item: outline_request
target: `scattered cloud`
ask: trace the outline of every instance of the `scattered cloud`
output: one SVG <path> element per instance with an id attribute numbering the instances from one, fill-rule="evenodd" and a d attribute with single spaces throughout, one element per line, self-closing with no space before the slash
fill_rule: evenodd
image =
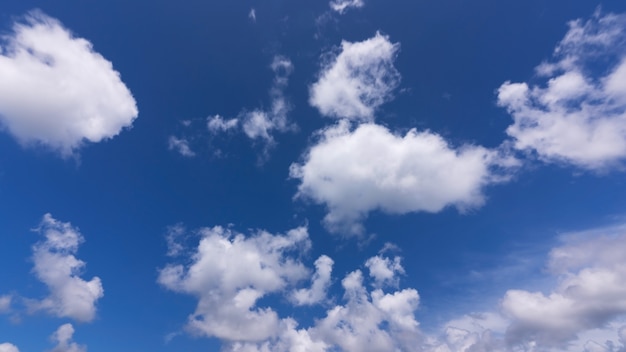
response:
<path id="1" fill-rule="evenodd" d="M 352 129 L 348 122 L 343 121 L 320 132 L 320 139 L 305 155 L 302 163 L 293 163 L 290 168 L 290 177 L 300 181 L 296 197 L 310 199 L 319 204 L 325 204 L 328 210 L 324 223 L 331 232 L 360 235 L 364 232 L 362 222 L 370 211 L 377 210 L 394 214 L 403 214 L 413 212 L 437 212 L 448 206 L 454 206 L 461 210 L 477 207 L 484 203 L 483 186 L 506 179 L 498 175 L 498 170 L 506 169 L 516 165 L 516 161 L 496 151 L 473 145 L 466 145 L 456 148 L 451 147 L 441 136 L 427 131 L 422 132 L 412 129 L 404 136 L 395 135 L 383 126 L 367 123 Z"/>
<path id="2" fill-rule="evenodd" d="M 90 41 L 75 37 L 56 20 L 40 12 L 31 12 L 23 21 L 13 25 L 13 33 L 2 38 L 0 50 L 0 123 L 23 145 L 41 145 L 51 148 L 65 156 L 72 156 L 86 141 L 99 142 L 116 136 L 125 128 L 129 128 L 138 114 L 136 103 L 130 91 L 120 79 L 120 74 L 114 70 L 111 63 L 94 50 Z"/>
<path id="3" fill-rule="evenodd" d="M 329 4 L 332 10 L 333 10 L 341 14 L 343 14 L 347 9 L 352 8 L 360 8 L 364 6 L 364 4 L 363 0 L 332 0 Z"/>
<path id="4" fill-rule="evenodd" d="M 514 121 L 506 133 L 513 138 L 515 148 L 534 152 L 542 161 L 567 163 L 589 170 L 601 170 L 621 163 L 626 156 L 626 15 L 603 14 L 599 11 L 588 21 L 577 20 L 569 23 L 569 31 L 555 49 L 552 61 L 542 63 L 537 68 L 538 80 L 545 80 L 545 84 L 536 84 L 505 82 L 498 90 L 498 104 L 508 110 Z"/>
<path id="5" fill-rule="evenodd" d="M 244 133 L 251 139 L 262 139 L 269 143 L 273 143 L 273 139 L 272 132 L 275 130 L 280 132 L 284 132 L 294 128 L 289 122 L 287 117 L 290 107 L 284 95 L 284 90 L 288 84 L 288 79 L 293 71 L 293 65 L 290 60 L 282 56 L 275 56 L 271 66 L 275 76 L 273 85 L 270 91 L 271 103 L 271 109 L 267 111 L 258 109 L 248 112 L 241 113 L 242 126 Z"/>
<path id="6" fill-rule="evenodd" d="M 15 345 L 8 343 L 0 343 L 0 352 L 19 352 L 19 350 Z"/>
<path id="7" fill-rule="evenodd" d="M 64 324 L 58 328 L 56 332 L 50 337 L 57 345 L 50 352 L 86 352 L 87 348 L 72 341 L 73 335 L 75 331 L 71 324 Z"/>
<path id="8" fill-rule="evenodd" d="M 86 263 L 74 257 L 84 239 L 80 232 L 69 223 L 64 223 L 55 219 L 49 214 L 45 214 L 37 231 L 45 236 L 45 240 L 36 243 L 33 247 L 34 274 L 49 288 L 50 295 L 42 300 L 28 300 L 28 305 L 31 311 L 43 310 L 59 317 L 68 317 L 81 322 L 88 322 L 94 320 L 96 313 L 96 301 L 104 296 L 101 281 L 97 276 L 93 278 L 88 282 L 79 277 Z"/>
<path id="9" fill-rule="evenodd" d="M 248 14 L 248 17 L 251 21 L 256 23 L 256 10 L 253 8 L 251 8 Z"/>
<path id="10" fill-rule="evenodd" d="M 219 115 L 214 115 L 216 116 L 211 116 L 207 118 L 207 127 L 211 133 L 225 132 L 234 129 L 238 126 L 239 120 L 236 118 L 226 120 Z"/>
<path id="11" fill-rule="evenodd" d="M 392 92 L 399 85 L 400 75 L 393 65 L 396 56 L 399 49 L 399 44 L 390 42 L 389 38 L 377 32 L 375 36 L 364 41 L 354 43 L 342 41 L 340 53 L 323 65 L 317 82 L 310 86 L 310 104 L 319 110 L 322 115 L 337 118 L 343 118 L 362 121 L 373 121 L 376 108 L 393 98 Z"/>
<path id="12" fill-rule="evenodd" d="M 168 146 L 169 150 L 173 150 L 186 157 L 193 157 L 197 154 L 190 148 L 189 143 L 185 138 L 178 138 L 174 136 L 170 136 L 168 140 Z"/>

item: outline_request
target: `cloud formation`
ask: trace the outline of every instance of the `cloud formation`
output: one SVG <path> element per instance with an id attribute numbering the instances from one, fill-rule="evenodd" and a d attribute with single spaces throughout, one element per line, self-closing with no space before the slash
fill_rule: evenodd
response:
<path id="1" fill-rule="evenodd" d="M 86 346 L 80 345 L 72 341 L 73 335 L 75 331 L 71 324 L 64 324 L 58 328 L 56 332 L 50 337 L 57 345 L 50 352 L 86 352 L 87 350 Z"/>
<path id="2" fill-rule="evenodd" d="M 45 240 L 36 243 L 33 248 L 34 275 L 47 286 L 50 292 L 49 296 L 39 301 L 29 300 L 28 305 L 32 311 L 44 310 L 58 317 L 68 317 L 81 322 L 88 322 L 94 320 L 96 313 L 96 303 L 104 294 L 100 278 L 95 277 L 88 281 L 83 280 L 80 275 L 86 264 L 75 257 L 79 246 L 84 240 L 80 232 L 69 223 L 64 223 L 55 219 L 49 214 L 45 214 L 37 231 L 45 236 Z"/>
<path id="3" fill-rule="evenodd" d="M 469 145 L 453 148 L 439 135 L 426 131 L 411 130 L 403 136 L 393 134 L 385 127 L 370 123 L 358 125 L 354 130 L 345 120 L 338 124 L 327 128 L 320 133 L 320 140 L 306 153 L 302 162 L 291 164 L 290 176 L 300 181 L 297 197 L 310 199 L 317 203 L 326 205 L 328 212 L 323 222 L 331 232 L 359 235 L 364 231 L 361 223 L 370 211 L 377 210 L 393 214 L 403 214 L 413 212 L 438 212 L 449 205 L 462 210 L 479 206 L 484 203 L 483 186 L 500 180 L 494 172 L 495 168 L 513 166 L 516 161 L 503 157 L 497 152 L 479 146 Z"/>
<path id="4" fill-rule="evenodd" d="M 359 269 L 350 273 L 340 282 L 344 292 L 342 303 L 333 304 L 325 294 L 332 281 L 332 259 L 323 255 L 316 260 L 314 273 L 300 260 L 311 245 L 306 228 L 297 228 L 284 235 L 275 235 L 262 231 L 248 236 L 220 227 L 200 229 L 200 244 L 190 256 L 191 264 L 171 264 L 160 270 L 158 283 L 171 290 L 196 296 L 199 300 L 196 310 L 187 321 L 187 330 L 192 333 L 221 339 L 225 351 L 365 351 L 413 350 L 420 333 L 414 313 L 419 304 L 419 295 L 415 289 L 398 290 L 380 281 L 380 270 L 369 264 L 369 275 L 365 276 Z M 299 306 L 319 303 L 332 304 L 310 327 L 299 327 L 299 323 L 291 317 L 281 317 L 273 307 L 258 307 L 258 300 L 271 294 L 282 296 L 285 302 Z M 385 282 L 397 282 L 396 274 L 403 272 L 399 258 L 392 260 L 379 255 L 370 259 L 367 263 L 391 263 L 391 275 Z M 297 289 L 298 285 L 307 278 L 312 284 L 310 289 Z M 367 289 L 366 279 L 373 288 Z"/>
<path id="5" fill-rule="evenodd" d="M 189 318 L 187 329 L 195 333 L 235 341 L 260 341 L 275 335 L 280 324 L 277 314 L 271 308 L 262 308 L 255 306 L 258 300 L 268 294 L 283 290 L 306 277 L 309 273 L 306 267 L 295 258 L 288 254 L 307 249 L 310 245 L 306 228 L 293 229 L 285 235 L 274 235 L 262 231 L 250 237 L 219 226 L 200 230 L 201 239 L 190 265 L 171 264 L 160 270 L 158 283 L 171 290 L 196 296 L 199 300 L 196 310 Z"/>
<path id="6" fill-rule="evenodd" d="M 391 42 L 387 36 L 377 33 L 374 37 L 360 42 L 353 43 L 345 41 L 341 42 L 341 51 L 328 62 L 323 65 L 317 82 L 310 86 L 310 94 L 309 103 L 319 111 L 324 116 L 362 121 L 373 121 L 375 112 L 379 106 L 393 98 L 393 90 L 399 85 L 400 75 L 393 65 L 399 48 L 399 44 Z"/>
<path id="7" fill-rule="evenodd" d="M 350 8 L 360 8 L 364 6 L 364 4 L 363 0 L 332 0 L 329 4 L 332 10 L 333 10 L 341 14 L 342 14 L 347 10 Z"/>
<path id="8" fill-rule="evenodd" d="M 602 170 L 622 162 L 626 155 L 626 15 L 603 14 L 598 11 L 589 21 L 578 20 L 569 22 L 569 31 L 555 49 L 552 61 L 542 63 L 536 69 L 539 80 L 544 80 L 545 84 L 535 84 L 505 82 L 498 90 L 498 104 L 508 110 L 514 121 L 506 133 L 513 138 L 515 148 L 534 152 L 542 161 L 568 163 L 588 170 Z"/>
<path id="9" fill-rule="evenodd" d="M 188 140 L 184 138 L 178 138 L 174 136 L 170 136 L 168 140 L 168 149 L 176 151 L 181 155 L 187 157 L 193 157 L 197 154 L 190 148 Z"/>
<path id="10" fill-rule="evenodd" d="M 114 70 L 112 64 L 94 50 L 90 41 L 75 37 L 56 20 L 38 12 L 31 12 L 22 22 L 14 24 L 12 33 L 2 38 L 0 55 L 0 124 L 23 145 L 44 145 L 66 156 L 74 154 L 85 142 L 99 142 L 116 136 L 125 128 L 130 127 L 138 114 L 136 103 L 130 91 L 120 79 L 120 74 Z"/>

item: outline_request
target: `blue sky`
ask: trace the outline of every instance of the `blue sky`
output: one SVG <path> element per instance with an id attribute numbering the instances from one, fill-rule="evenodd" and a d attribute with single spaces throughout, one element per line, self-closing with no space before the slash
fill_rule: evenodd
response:
<path id="1" fill-rule="evenodd" d="M 0 352 L 31 351 L 79 352 L 87 351 L 625 351 L 626 347 L 626 185 L 623 180 L 626 156 L 626 4 L 621 1 L 451 1 L 424 2 L 368 0 L 191 2 L 53 1 L 5 0 L 0 6 L 0 280 Z"/>

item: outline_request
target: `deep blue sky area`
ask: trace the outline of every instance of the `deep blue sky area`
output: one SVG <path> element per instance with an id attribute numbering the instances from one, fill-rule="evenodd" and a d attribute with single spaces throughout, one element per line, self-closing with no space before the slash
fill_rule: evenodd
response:
<path id="1" fill-rule="evenodd" d="M 626 187 L 624 180 L 626 131 L 626 88 L 612 94 L 604 76 L 618 67 L 599 67 L 598 72 L 578 70 L 590 55 L 592 61 L 603 55 L 626 59 L 626 1 L 527 0 L 347 1 L 344 11 L 334 10 L 329 2 L 296 0 L 236 1 L 3 0 L 0 4 L 0 309 L 0 352 L 14 351 L 2 342 L 14 345 L 21 351 L 107 351 L 235 351 L 238 343 L 274 351 L 359 351 L 361 341 L 377 352 L 390 346 L 401 351 L 470 351 L 471 343 L 455 344 L 446 338 L 446 326 L 460 329 L 465 336 L 483 336 L 474 351 L 583 351 L 594 336 L 610 336 L 618 344 L 618 331 L 626 317 L 626 308 L 609 306 L 606 317 L 555 332 L 511 308 L 511 290 L 558 296 L 573 304 L 563 316 L 583 321 L 576 300 L 608 299 L 572 294 L 570 278 L 584 279 L 583 271 L 614 270 L 617 294 L 626 290 L 626 275 L 618 262 L 572 256 L 563 272 L 553 268 L 555 248 L 573 248 L 581 232 L 587 247 L 600 252 L 593 239 L 609 238 L 607 248 L 626 248 L 624 234 L 614 229 L 625 223 Z M 264 288 L 257 282 L 235 288 L 262 290 L 250 309 L 254 313 L 270 308 L 281 320 L 290 317 L 324 349 L 289 347 L 280 329 L 264 338 L 230 338 L 228 333 L 193 330 L 188 319 L 217 294 L 228 303 L 233 294 L 219 278 L 197 290 L 162 283 L 163 270 L 172 262 L 188 269 L 202 260 L 197 244 L 204 238 L 197 230 L 219 225 L 252 238 L 259 229 L 275 235 L 306 225 L 311 245 L 310 251 L 278 251 L 280 266 L 292 258 L 310 270 L 294 288 L 310 287 L 316 259 L 325 254 L 335 262 L 322 299 L 310 306 L 299 306 L 290 299 L 291 282 L 281 289 Z M 112 119 L 103 106 L 124 104 L 98 86 L 102 72 L 84 72 L 73 81 L 75 90 L 50 92 L 44 82 L 58 83 L 84 67 L 75 64 L 50 77 L 17 64 L 15 23 L 35 26 L 26 19 L 32 11 L 71 33 L 68 42 L 82 37 L 93 45 L 85 51 L 108 60 L 135 101 L 138 114 L 117 114 L 126 121 L 96 140 L 80 134 L 73 141 L 48 139 L 48 132 L 31 132 L 51 121 L 53 125 L 70 128 L 89 116 Z M 347 158 L 312 175 L 311 188 L 303 191 L 306 180 L 289 171 L 295 165 L 313 165 L 313 153 L 334 138 L 322 135 L 342 120 L 350 126 L 344 137 L 351 138 L 365 125 L 383 128 L 399 140 L 411 129 L 439 137 L 457 157 L 475 146 L 516 161 L 514 166 L 501 167 L 502 180 L 494 181 L 492 161 L 476 162 L 487 167 L 480 181 L 472 181 L 476 168 L 454 169 L 443 157 L 414 153 L 407 144 L 401 173 L 427 185 L 394 193 L 385 187 L 391 178 L 376 179 L 350 194 L 361 169 L 342 185 L 341 176 L 367 163 L 375 175 L 393 173 L 373 155 L 355 161 L 364 149 L 343 139 L 334 148 L 355 148 L 352 152 L 328 151 L 327 158 Z M 388 311 L 367 311 L 366 317 L 386 316 L 373 325 L 389 340 L 376 346 L 353 325 L 354 345 L 320 327 L 329 310 L 350 301 L 341 285 L 345 276 L 358 269 L 363 272 L 370 302 L 377 287 L 388 293 L 414 288 L 420 300 L 406 313 L 419 324 L 404 336 Z M 329 91 L 350 83 L 361 90 L 373 83 L 360 75 L 399 74 L 386 93 L 379 104 L 358 96 L 374 113 L 355 116 L 327 113 L 312 101 L 317 85 L 349 52 L 345 43 L 366 43 L 372 37 L 397 45 L 386 61 L 376 61 L 383 49 L 369 51 L 348 65 L 345 81 L 330 75 Z M 564 72 L 583 72 L 591 87 L 570 99 L 600 107 L 589 116 L 587 132 L 604 120 L 620 137 L 614 140 L 586 138 L 558 151 L 544 147 L 576 132 L 548 133 L 522 148 L 518 143 L 552 122 L 574 123 L 576 112 L 548 102 L 551 94 L 572 94 L 573 90 L 551 91 L 546 87 Z M 40 248 L 59 256 L 73 255 L 87 264 L 70 272 L 66 280 L 100 278 L 104 295 L 93 301 L 94 316 L 84 319 L 56 308 L 41 308 L 47 297 L 64 308 L 77 304 L 76 298 L 61 299 L 35 268 Z M 552 54 L 569 31 L 569 20 L 594 21 L 597 35 L 607 28 L 601 17 L 616 15 L 617 40 L 590 47 L 580 38 L 561 56 Z M 60 223 L 69 223 L 84 237 L 77 250 L 54 248 L 42 219 L 47 212 Z M 365 261 L 373 257 L 401 258 L 402 269 L 393 269 L 394 279 L 380 287 Z M 509 81 L 537 88 L 519 111 L 498 92 Z M 268 139 L 249 135 L 245 125 L 254 111 L 263 113 L 272 125 Z M 473 182 L 472 190 L 431 209 L 426 203 L 433 186 L 437 195 L 457 192 L 457 185 Z M 472 325 L 477 331 L 450 322 L 479 313 L 498 315 L 505 323 Z M 185 228 L 183 255 L 170 258 L 167 238 L 173 227 Z M 535 69 L 543 62 L 557 62 L 567 55 L 581 60 L 542 76 Z M 509 128 L 525 115 L 544 119 L 516 135 Z M 63 324 L 72 324 L 75 334 L 65 344 L 49 337 Z M 218 114 L 224 121 L 237 118 L 236 128 L 212 131 L 206 125 Z M 43 37 L 43 42 L 59 46 L 48 69 L 61 68 L 62 57 L 75 53 Z M 290 64 L 285 84 L 271 64 L 281 58 Z M 583 157 L 570 151 L 582 145 L 580 154 L 597 147 L 617 152 Z M 14 126 L 28 118 L 35 122 L 21 138 Z M 325 223 L 327 214 L 351 214 L 356 208 L 358 216 Z M 556 310 L 546 307 L 532 311 L 549 321 Z M 221 268 L 218 262 L 195 273 L 201 277 Z M 347 223 L 362 225 L 359 233 L 341 230 Z M 288 104 L 286 113 L 273 111 L 276 101 Z M 606 351 L 619 351 L 604 341 L 593 340 Z M 492 331 L 494 340 L 486 341 L 480 329 Z M 183 143 L 192 153 L 186 155 L 172 140 Z M 326 186 L 336 183 L 335 194 L 323 193 Z M 28 73 L 42 80 L 29 85 Z M 233 314 L 218 319 L 247 319 Z M 379 146 L 382 159 L 393 159 Z M 615 80 L 626 87 L 625 74 Z M 217 319 L 209 308 L 201 314 Z M 516 308 L 532 302 L 515 301 Z M 40 50 L 35 43 L 27 54 Z M 436 164 L 437 171 L 422 170 Z M 11 300 L 3 308 L 2 296 Z M 289 126 L 279 126 L 282 116 Z"/>

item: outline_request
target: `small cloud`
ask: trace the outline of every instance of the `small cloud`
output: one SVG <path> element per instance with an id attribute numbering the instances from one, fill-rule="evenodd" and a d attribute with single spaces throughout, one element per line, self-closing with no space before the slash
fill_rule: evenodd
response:
<path id="1" fill-rule="evenodd" d="M 194 157 L 196 154 L 191 149 L 187 140 L 183 138 L 178 138 L 174 136 L 170 136 L 168 140 L 168 149 L 176 151 L 183 156 L 188 157 Z"/>
<path id="2" fill-rule="evenodd" d="M 253 22 L 256 23 L 256 10 L 253 8 L 251 8 L 248 14 L 249 19 Z"/>
<path id="3" fill-rule="evenodd" d="M 334 0 L 329 3 L 330 8 L 340 14 L 343 14 L 347 9 L 352 8 L 360 8 L 364 6 L 365 5 L 363 0 Z"/>

